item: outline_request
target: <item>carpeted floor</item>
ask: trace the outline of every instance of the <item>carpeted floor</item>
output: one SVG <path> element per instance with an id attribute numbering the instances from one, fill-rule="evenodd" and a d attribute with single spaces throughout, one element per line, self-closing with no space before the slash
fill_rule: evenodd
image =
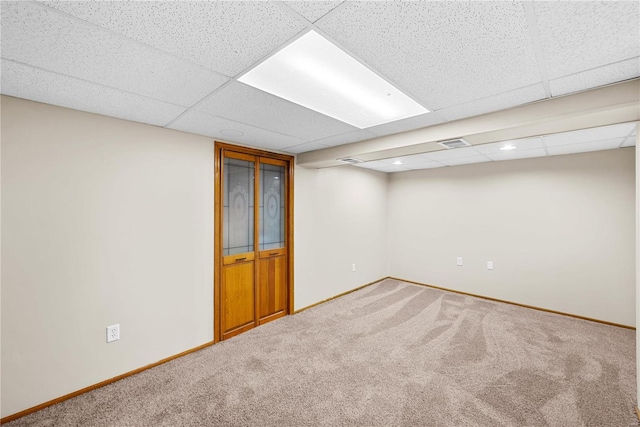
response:
<path id="1" fill-rule="evenodd" d="M 636 426 L 635 405 L 635 331 L 624 329 L 436 290 L 389 279 L 335 300 L 260 327 L 232 339 L 9 423 L 6 427 L 31 426 L 381 426 Z"/>

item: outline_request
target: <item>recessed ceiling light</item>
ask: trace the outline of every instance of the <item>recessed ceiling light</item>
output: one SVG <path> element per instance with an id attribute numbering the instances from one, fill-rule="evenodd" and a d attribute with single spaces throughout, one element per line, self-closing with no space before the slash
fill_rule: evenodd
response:
<path id="1" fill-rule="evenodd" d="M 429 111 L 316 32 L 310 31 L 238 79 L 241 82 L 357 127 L 365 128 L 430 112 Z"/>
<path id="2" fill-rule="evenodd" d="M 517 147 L 513 145 L 509 144 L 499 148 L 502 151 L 506 151 L 513 150 L 517 149 Z"/>
<path id="3" fill-rule="evenodd" d="M 402 165 L 403 163 L 402 161 L 398 160 L 395 161 L 391 164 L 396 165 Z"/>

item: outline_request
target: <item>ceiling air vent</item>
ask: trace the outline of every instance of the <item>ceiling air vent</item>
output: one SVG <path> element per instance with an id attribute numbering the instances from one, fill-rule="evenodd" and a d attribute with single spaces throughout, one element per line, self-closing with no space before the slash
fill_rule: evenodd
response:
<path id="1" fill-rule="evenodd" d="M 343 157 L 345 158 L 340 158 L 336 160 L 346 163 L 353 164 L 362 163 L 363 161 L 359 159 L 352 157 Z"/>
<path id="2" fill-rule="evenodd" d="M 438 144 L 448 149 L 460 148 L 472 145 L 462 138 L 458 138 L 458 139 L 451 140 L 438 142 Z"/>

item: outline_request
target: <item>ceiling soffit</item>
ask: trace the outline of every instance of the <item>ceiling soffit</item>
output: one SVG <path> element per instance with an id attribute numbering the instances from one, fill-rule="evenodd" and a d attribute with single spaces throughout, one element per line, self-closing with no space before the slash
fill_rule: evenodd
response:
<path id="1" fill-rule="evenodd" d="M 436 142 L 463 137 L 473 145 L 489 143 L 504 140 L 515 139 L 625 122 L 640 120 L 640 79 L 633 80 L 570 95 L 537 102 L 506 110 L 401 133 L 349 144 L 299 154 L 297 158 L 298 165 L 306 167 L 318 168 L 344 165 L 336 159 L 344 157 L 355 157 L 364 161 L 370 161 L 434 151 L 443 149 Z"/>

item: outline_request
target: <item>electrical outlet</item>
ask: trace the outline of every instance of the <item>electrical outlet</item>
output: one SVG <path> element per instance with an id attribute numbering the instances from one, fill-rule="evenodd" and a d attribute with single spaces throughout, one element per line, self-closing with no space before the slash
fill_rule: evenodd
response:
<path id="1" fill-rule="evenodd" d="M 463 258 L 461 257 L 457 257 L 457 266 L 462 266 L 463 264 Z"/>
<path id="2" fill-rule="evenodd" d="M 117 325 L 108 326 L 106 329 L 107 335 L 107 343 L 108 343 L 119 340 L 120 338 L 119 324 L 115 324 Z"/>
<path id="3" fill-rule="evenodd" d="M 354 264 L 356 263 L 352 264 L 352 272 L 356 272 L 356 264 Z"/>

